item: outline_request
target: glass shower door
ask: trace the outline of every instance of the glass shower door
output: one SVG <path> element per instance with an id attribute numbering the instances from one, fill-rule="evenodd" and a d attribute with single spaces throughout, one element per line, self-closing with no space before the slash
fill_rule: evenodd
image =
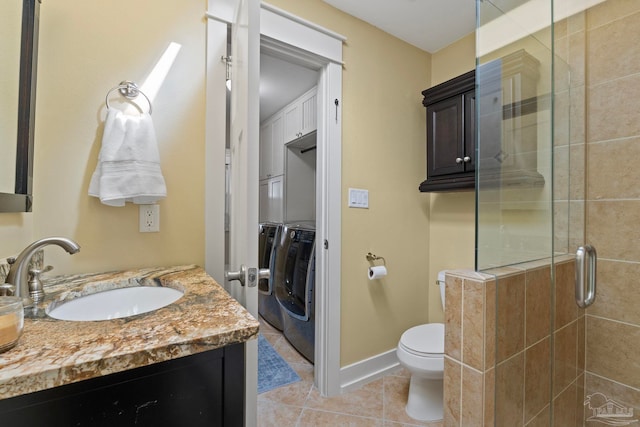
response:
<path id="1" fill-rule="evenodd" d="M 569 29 L 577 21 L 568 21 L 574 9 L 561 11 L 549 0 L 486 0 L 478 2 L 477 54 L 478 142 L 477 162 L 476 269 L 495 276 L 495 354 L 493 398 L 493 424 L 501 426 L 534 425 L 572 426 L 583 425 L 585 314 L 575 303 L 575 250 L 585 243 L 585 190 L 584 73 L 580 75 L 580 58 L 572 45 L 577 41 Z"/>

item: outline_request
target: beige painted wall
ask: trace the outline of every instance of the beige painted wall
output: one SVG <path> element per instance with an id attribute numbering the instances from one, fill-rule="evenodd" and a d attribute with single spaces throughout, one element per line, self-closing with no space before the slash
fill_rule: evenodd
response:
<path id="1" fill-rule="evenodd" d="M 432 57 L 431 85 L 434 86 L 471 70 L 475 68 L 475 47 L 475 31 L 434 53 Z"/>
<path id="2" fill-rule="evenodd" d="M 58 248 L 47 249 L 46 262 L 54 265 L 57 273 L 81 272 L 188 263 L 204 264 L 204 187 L 205 27 L 204 12 L 207 1 L 179 2 L 164 0 L 90 2 L 60 1 L 43 3 L 41 10 L 35 144 L 34 213 L 10 216 L 33 223 L 3 246 L 3 255 L 16 252 L 31 240 L 50 235 L 63 235 L 75 239 L 83 247 L 79 254 L 69 256 Z M 87 195 L 89 180 L 96 166 L 106 109 L 104 102 L 107 91 L 126 78 L 142 84 L 170 42 L 180 43 L 182 47 L 153 104 L 153 114 L 168 197 L 160 202 L 160 233 L 138 233 L 138 207 L 131 205 L 121 208 L 104 206 L 96 199 Z M 15 232 L 8 227 L 1 227 L 0 239 Z"/>
<path id="3" fill-rule="evenodd" d="M 444 314 L 440 298 L 439 288 L 435 286 L 438 271 L 448 269 L 474 269 L 475 227 L 475 191 L 469 191 L 451 193 L 430 193 L 429 285 L 429 322 L 444 322 Z M 436 52 L 432 57 L 431 82 L 432 86 L 436 85 L 469 71 L 475 68 L 475 34 L 471 33 L 458 41 Z"/>
<path id="4" fill-rule="evenodd" d="M 425 177 L 425 116 L 420 94 L 430 83 L 430 55 L 395 38 L 318 0 L 276 0 L 269 3 L 346 36 L 347 40 L 344 45 L 343 100 L 342 249 L 341 365 L 345 366 L 394 348 L 405 329 L 428 320 L 429 200 L 429 196 L 418 192 L 418 185 Z M 369 281 L 366 274 L 369 264 L 364 256 L 369 252 L 385 257 L 389 274 L 384 280 Z M 369 189 L 369 209 L 353 209 L 346 207 L 349 187 Z"/>
<path id="5" fill-rule="evenodd" d="M 3 242 L 2 256 L 14 254 L 32 240 L 48 235 L 64 235 L 76 239 L 83 247 L 81 253 L 70 257 L 57 248 L 46 251 L 47 262 L 55 265 L 58 274 L 182 263 L 204 263 L 204 165 L 199 159 L 204 158 L 205 2 L 174 3 L 167 0 L 133 2 L 119 0 L 97 5 L 61 0 L 42 5 L 37 114 L 35 171 L 35 202 L 33 214 L 5 214 L 0 217 L 0 238 Z M 473 56 L 466 62 L 449 58 L 466 58 L 470 40 L 466 38 L 431 56 L 331 7 L 319 0 L 276 0 L 272 4 L 345 35 L 343 89 L 343 148 L 342 329 L 341 362 L 344 366 L 394 348 L 404 329 L 442 316 L 437 288 L 433 284 L 438 269 L 473 266 L 473 193 L 421 195 L 416 188 L 425 176 L 425 115 L 420 92 L 428 86 L 473 68 Z M 96 163 L 104 115 L 104 95 L 123 78 L 142 82 L 169 43 L 174 41 L 183 45 L 176 61 L 154 102 L 154 115 L 163 169 L 168 186 L 168 198 L 161 202 L 161 233 L 138 233 L 138 207 L 110 208 L 85 194 Z M 368 281 L 366 253 L 370 251 L 385 258 L 390 275 L 380 282 Z M 348 187 L 369 189 L 370 207 L 367 211 L 346 208 Z M 136 25 L 122 22 L 121 9 L 145 18 L 152 9 L 154 19 L 139 19 Z"/>

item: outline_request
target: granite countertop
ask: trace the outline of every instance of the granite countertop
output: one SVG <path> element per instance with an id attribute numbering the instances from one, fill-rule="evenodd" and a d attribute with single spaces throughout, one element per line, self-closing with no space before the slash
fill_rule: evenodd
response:
<path id="1" fill-rule="evenodd" d="M 23 333 L 16 347 L 0 354 L 0 399 L 7 398 L 181 357 L 238 343 L 257 337 L 259 322 L 252 316 L 200 267 L 190 265 L 165 268 L 152 268 L 119 272 L 65 276 L 43 280 L 46 295 L 45 300 L 26 312 Z M 77 322 L 57 320 L 46 316 L 45 309 L 53 301 L 105 288 L 131 286 L 141 284 L 147 286 L 167 286 L 186 291 L 184 296 L 170 305 L 152 312 L 114 320 Z"/>

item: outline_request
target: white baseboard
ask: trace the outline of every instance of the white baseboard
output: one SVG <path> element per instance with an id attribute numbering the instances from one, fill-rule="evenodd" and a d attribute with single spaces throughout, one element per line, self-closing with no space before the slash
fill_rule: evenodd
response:
<path id="1" fill-rule="evenodd" d="M 379 378 L 380 378 L 396 369 L 400 366 L 396 353 L 396 348 L 388 351 L 344 367 L 340 369 L 340 378 L 341 380 L 340 393 L 345 393 L 350 391 Z"/>

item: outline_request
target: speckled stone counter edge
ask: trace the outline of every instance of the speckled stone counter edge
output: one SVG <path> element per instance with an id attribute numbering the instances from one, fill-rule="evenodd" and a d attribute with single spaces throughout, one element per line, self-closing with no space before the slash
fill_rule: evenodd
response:
<path id="1" fill-rule="evenodd" d="M 247 341 L 257 337 L 259 322 L 253 317 L 200 267 L 192 265 L 166 268 L 152 268 L 119 272 L 56 277 L 45 282 L 46 299 L 26 315 L 23 336 L 16 347 L 0 355 L 0 398 L 7 398 L 164 361 Z M 173 304 L 152 312 L 115 320 L 84 322 L 61 321 L 45 316 L 46 305 L 75 293 L 83 293 L 88 286 L 97 289 L 103 286 L 129 286 L 138 282 L 184 289 L 185 295 Z"/>

